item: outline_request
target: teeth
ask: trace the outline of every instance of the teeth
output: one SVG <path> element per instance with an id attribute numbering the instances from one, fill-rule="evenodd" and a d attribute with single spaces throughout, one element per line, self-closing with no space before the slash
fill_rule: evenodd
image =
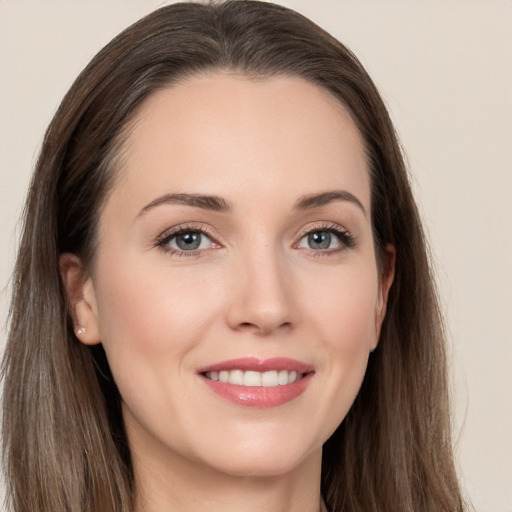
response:
<path id="1" fill-rule="evenodd" d="M 243 379 L 244 386 L 261 386 L 261 374 L 260 372 L 250 371 L 246 371 L 244 374 L 244 381 Z"/>
<path id="2" fill-rule="evenodd" d="M 297 372 L 293 371 L 291 371 L 288 376 L 288 385 L 296 380 L 297 380 Z"/>
<path id="3" fill-rule="evenodd" d="M 261 382 L 262 386 L 266 387 L 270 387 L 277 386 L 278 384 L 278 372 L 276 371 L 270 371 L 262 373 L 261 378 Z"/>
<path id="4" fill-rule="evenodd" d="M 279 385 L 285 385 L 290 384 L 302 378 L 304 374 L 299 374 L 295 371 L 282 370 L 278 371 L 276 370 L 264 372 L 250 371 L 245 371 L 237 369 L 229 371 L 224 370 L 219 372 L 206 372 L 205 375 L 208 379 L 225 383 L 255 387 L 275 387 Z"/>
<path id="5" fill-rule="evenodd" d="M 244 372 L 240 370 L 232 370 L 230 373 L 229 381 L 231 384 L 242 385 L 244 384 Z"/>

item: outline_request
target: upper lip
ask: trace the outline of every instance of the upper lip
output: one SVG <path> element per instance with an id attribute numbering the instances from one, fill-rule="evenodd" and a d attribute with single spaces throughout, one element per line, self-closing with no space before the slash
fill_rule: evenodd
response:
<path id="1" fill-rule="evenodd" d="M 224 361 L 203 367 L 198 369 L 198 373 L 215 372 L 237 370 L 264 372 L 275 370 L 279 371 L 282 370 L 294 371 L 303 374 L 313 371 L 313 367 L 310 365 L 297 360 L 283 357 L 276 357 L 265 359 L 261 359 L 254 357 L 245 357 Z"/>

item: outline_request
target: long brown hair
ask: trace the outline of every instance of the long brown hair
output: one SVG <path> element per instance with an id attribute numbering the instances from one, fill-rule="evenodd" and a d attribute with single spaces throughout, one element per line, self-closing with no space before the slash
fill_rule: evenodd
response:
<path id="1" fill-rule="evenodd" d="M 385 107 L 371 79 L 352 52 L 305 17 L 283 7 L 258 1 L 234 1 L 207 4 L 181 3 L 161 8 L 128 28 L 101 50 L 73 84 L 48 128 L 26 201 L 23 232 L 14 274 L 9 337 L 4 359 L 3 446 L 10 508 L 16 512 L 130 512 L 132 504 L 133 477 L 117 392 L 102 347 L 89 348 L 76 340 L 59 269 L 59 254 L 73 252 L 89 263 L 94 258 L 96 229 L 101 207 L 118 171 L 123 135 L 135 111 L 149 95 L 190 75 L 225 69 L 256 78 L 282 74 L 298 76 L 330 91 L 348 109 L 364 140 L 371 175 L 372 197 L 372 220 L 377 256 L 389 242 L 397 248 L 396 274 L 378 347 L 371 356 L 363 385 L 349 413 L 323 448 L 322 491 L 330 511 L 373 512 L 461 511 L 463 507 L 452 458 L 443 328 L 426 243 L 397 138 Z"/>

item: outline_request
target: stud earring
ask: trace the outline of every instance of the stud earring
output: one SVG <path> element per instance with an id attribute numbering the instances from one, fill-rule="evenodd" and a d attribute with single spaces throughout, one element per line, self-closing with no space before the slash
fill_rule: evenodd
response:
<path id="1" fill-rule="evenodd" d="M 80 327 L 77 331 L 78 336 L 79 335 L 85 333 L 86 329 L 84 327 Z"/>

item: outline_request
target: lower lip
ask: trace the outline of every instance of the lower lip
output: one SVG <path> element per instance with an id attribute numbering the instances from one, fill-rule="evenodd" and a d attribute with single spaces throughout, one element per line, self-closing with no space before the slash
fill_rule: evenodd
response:
<path id="1" fill-rule="evenodd" d="M 290 384 L 269 387 L 259 386 L 246 386 L 230 384 L 212 380 L 201 375 L 202 379 L 205 383 L 214 393 L 227 400 L 238 405 L 263 408 L 276 407 L 291 401 L 299 396 L 305 391 L 311 380 L 313 373 L 312 371 L 298 380 Z"/>

